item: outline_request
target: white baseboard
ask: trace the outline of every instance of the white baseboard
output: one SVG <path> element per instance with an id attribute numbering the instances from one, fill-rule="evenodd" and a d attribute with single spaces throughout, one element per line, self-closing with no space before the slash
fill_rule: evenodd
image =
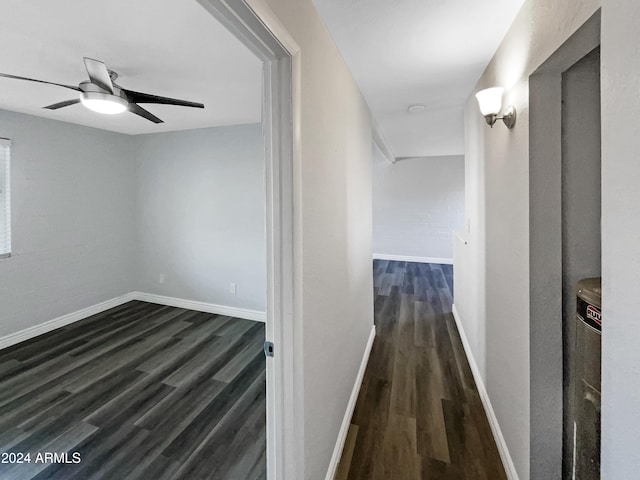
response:
<path id="1" fill-rule="evenodd" d="M 452 308 L 452 312 L 458 329 L 469 364 L 483 405 L 495 440 L 497 445 L 502 462 L 509 480 L 520 480 L 500 427 L 478 367 L 472 352 L 467 338 L 458 312 L 454 303 Z"/>
<path id="2" fill-rule="evenodd" d="M 365 349 L 359 369 L 345 413 L 337 439 L 326 476 L 324 480 L 333 480 L 336 473 L 339 462 L 341 458 L 353 414 L 359 394 L 371 351 L 375 338 L 375 324 L 370 333 Z"/>
<path id="3" fill-rule="evenodd" d="M 266 313 L 258 311 L 225 306 L 138 292 L 132 292 L 100 303 L 59 317 L 0 338 L 0 350 L 35 337 L 110 309 L 131 301 L 136 300 L 187 309 L 229 316 L 262 322 L 266 322 Z"/>
<path id="4" fill-rule="evenodd" d="M 5 336 L 0 338 L 0 349 L 6 348 L 18 343 L 22 342 L 67 325 L 134 300 L 133 293 L 127 293 L 127 294 L 111 299 L 89 307 L 64 315 L 48 321 Z"/>
<path id="5" fill-rule="evenodd" d="M 137 300 L 169 306 L 215 314 L 224 315 L 266 323 L 266 313 L 260 311 L 220 305 L 171 297 L 141 292 L 132 292 L 133 299 Z"/>
<path id="6" fill-rule="evenodd" d="M 445 264 L 449 265 L 453 265 L 453 259 L 449 258 L 425 257 L 411 256 L 397 255 L 385 254 L 373 253 L 373 259 L 400 261 L 420 263 Z"/>

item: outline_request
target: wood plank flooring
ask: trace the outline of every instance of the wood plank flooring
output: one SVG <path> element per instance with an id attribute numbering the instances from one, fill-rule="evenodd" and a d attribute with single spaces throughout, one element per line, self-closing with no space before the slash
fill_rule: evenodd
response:
<path id="1" fill-rule="evenodd" d="M 374 267 L 375 319 L 377 333 L 335 480 L 410 480 L 414 479 L 453 480 L 507 480 L 451 311 L 453 284 L 452 266 L 446 265 L 424 264 L 375 260 Z"/>
<path id="2" fill-rule="evenodd" d="M 140 302 L 131 302 L 4 350 L 0 351 L 0 452 L 31 453 L 31 463 L 16 464 L 0 463 L 0 479 L 23 480 L 154 479 L 190 479 L 250 480 L 266 478 L 265 387 L 264 324 L 256 322 Z M 37 463 L 37 452 L 68 453 L 68 461 L 73 462 L 73 452 L 80 453 L 81 463 Z"/>

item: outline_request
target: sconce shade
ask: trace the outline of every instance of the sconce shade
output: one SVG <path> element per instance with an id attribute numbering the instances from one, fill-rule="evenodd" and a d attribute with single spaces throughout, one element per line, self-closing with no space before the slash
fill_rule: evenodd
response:
<path id="1" fill-rule="evenodd" d="M 504 90 L 502 87 L 493 87 L 481 91 L 475 94 L 478 101 L 480 111 L 485 117 L 489 115 L 498 115 L 502 106 L 502 98 Z"/>

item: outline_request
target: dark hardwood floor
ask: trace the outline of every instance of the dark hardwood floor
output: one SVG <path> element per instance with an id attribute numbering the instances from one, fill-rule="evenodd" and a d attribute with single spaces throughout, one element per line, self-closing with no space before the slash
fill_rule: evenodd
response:
<path id="1" fill-rule="evenodd" d="M 140 302 L 131 302 L 4 350 L 0 351 L 0 452 L 31 453 L 31 463 L 0 463 L 0 479 L 72 480 L 103 479 L 190 479 L 252 480 L 266 478 L 265 388 L 264 325 L 256 322 Z M 68 453 L 68 462 L 74 462 L 73 452 L 79 453 L 80 463 L 37 463 L 37 453 Z"/>
<path id="2" fill-rule="evenodd" d="M 451 312 L 453 283 L 452 267 L 447 265 L 423 264 L 375 260 L 374 265 L 375 319 L 377 333 L 337 474 L 335 480 L 410 480 L 414 479 L 503 480 L 506 476 Z"/>

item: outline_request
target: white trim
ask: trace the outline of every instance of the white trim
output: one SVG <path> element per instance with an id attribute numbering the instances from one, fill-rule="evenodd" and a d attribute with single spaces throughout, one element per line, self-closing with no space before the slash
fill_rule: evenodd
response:
<path id="1" fill-rule="evenodd" d="M 376 332 L 374 324 L 371 330 L 369 338 L 367 342 L 358 373 L 347 406 L 331 459 L 325 480 L 333 480 L 337 470 L 342 454 L 353 414 L 359 394 L 368 362 L 371 350 L 375 339 Z"/>
<path id="2" fill-rule="evenodd" d="M 0 338 L 0 350 L 46 333 L 113 308 L 128 302 L 134 300 L 134 291 L 126 294 L 62 316 L 56 318 L 20 331 L 12 333 Z"/>
<path id="3" fill-rule="evenodd" d="M 493 408 L 487 391 L 471 349 L 460 319 L 459 314 L 454 303 L 452 307 L 452 311 L 458 330 L 472 373 L 483 405 L 505 470 L 508 480 L 519 480 L 517 472 Z"/>
<path id="4" fill-rule="evenodd" d="M 0 137 L 0 146 L 9 146 L 9 148 L 12 144 L 11 140 L 7 138 Z"/>
<path id="5" fill-rule="evenodd" d="M 391 164 L 395 163 L 397 159 L 393 149 L 386 138 L 382 132 L 380 127 L 375 118 L 372 115 L 372 136 L 373 142 L 378 148 L 382 154 L 385 159 Z"/>
<path id="6" fill-rule="evenodd" d="M 197 301 L 135 291 L 130 294 L 136 300 L 157 304 L 210 313 L 257 321 L 262 322 L 266 322 L 266 312 L 208 303 Z"/>
<path id="7" fill-rule="evenodd" d="M 449 258 L 425 257 L 411 256 L 399 255 L 385 254 L 373 253 L 373 259 L 400 261 L 412 262 L 421 263 L 442 264 L 453 265 L 453 259 Z"/>

